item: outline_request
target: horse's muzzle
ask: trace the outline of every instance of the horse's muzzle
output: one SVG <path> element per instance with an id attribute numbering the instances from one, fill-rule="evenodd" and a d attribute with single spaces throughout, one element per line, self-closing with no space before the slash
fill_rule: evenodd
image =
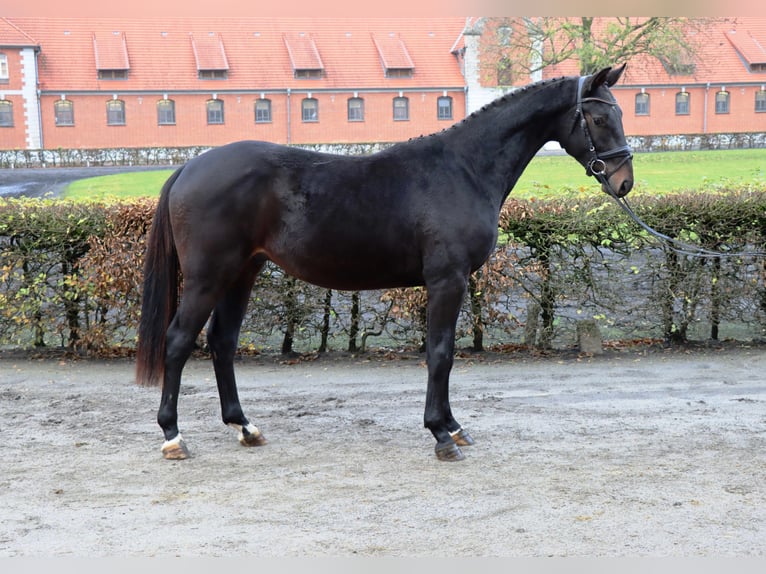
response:
<path id="1" fill-rule="evenodd" d="M 610 179 L 610 183 L 602 183 L 602 190 L 606 193 L 614 196 L 618 198 L 621 198 L 625 196 L 632 190 L 634 183 L 633 178 L 624 178 L 620 179 L 615 173 Z M 611 183 L 611 182 L 618 179 L 619 183 L 613 184 Z"/>

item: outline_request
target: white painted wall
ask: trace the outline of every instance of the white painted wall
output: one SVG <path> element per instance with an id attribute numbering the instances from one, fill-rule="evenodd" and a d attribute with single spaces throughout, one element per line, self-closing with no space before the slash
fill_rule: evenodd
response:
<path id="1" fill-rule="evenodd" d="M 39 99 L 37 92 L 37 60 L 35 56 L 35 50 L 32 48 L 24 48 L 21 52 L 22 64 L 21 68 L 22 78 L 22 89 L 24 122 L 26 127 L 26 145 L 27 149 L 40 149 L 42 146 Z"/>

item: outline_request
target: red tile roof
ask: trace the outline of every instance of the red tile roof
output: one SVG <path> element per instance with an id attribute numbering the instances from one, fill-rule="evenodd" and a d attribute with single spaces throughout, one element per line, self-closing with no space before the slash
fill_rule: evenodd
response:
<path id="1" fill-rule="evenodd" d="M 397 89 L 459 87 L 466 85 L 454 53 L 464 45 L 462 33 L 467 21 L 464 17 L 422 18 L 296 18 L 274 17 L 244 18 L 0 18 L 0 43 L 36 45 L 36 38 L 46 59 L 40 71 L 40 89 L 59 92 L 111 90 L 152 91 L 230 90 L 337 89 Z M 751 69 L 749 64 L 763 62 L 766 43 L 766 17 L 738 17 L 719 21 L 707 30 L 691 30 L 688 38 L 699 40 L 699 53 L 692 73 L 671 75 L 656 59 L 645 55 L 631 58 L 620 85 L 632 86 L 700 84 L 711 82 L 721 85 L 743 82 L 766 83 L 766 73 Z M 113 58 L 118 61 L 128 55 L 130 71 L 128 79 L 98 79 L 97 68 Z M 571 60 L 544 70 L 544 77 L 578 74 L 578 62 Z M 228 69 L 227 79 L 199 79 L 199 69 Z M 386 77 L 384 67 L 415 67 L 411 77 Z M 294 69 L 324 69 L 322 79 L 296 79 Z M 608 18 L 597 18 L 593 29 L 607 25 Z M 105 43 L 115 41 L 108 53 Z"/>
<path id="2" fill-rule="evenodd" d="M 766 37 L 766 19 L 739 17 L 714 22 L 710 26 L 688 32 L 687 38 L 696 45 L 695 64 L 692 73 L 670 73 L 656 59 L 643 55 L 632 58 L 628 63 L 628 67 L 621 83 L 629 85 L 653 85 L 704 84 L 708 82 L 720 85 L 748 82 L 766 83 L 766 73 L 752 73 L 747 62 L 743 60 L 732 46 L 732 38 Z"/>
<path id="3" fill-rule="evenodd" d="M 42 91 L 145 90 L 261 90 L 310 87 L 349 89 L 444 87 L 462 87 L 464 82 L 457 60 L 450 51 L 460 36 L 465 22 L 464 17 L 419 18 L 105 18 L 12 18 L 12 24 L 40 40 L 46 63 L 39 76 Z M 92 37 L 111 34 L 115 30 L 123 31 L 130 60 L 130 73 L 127 80 L 98 80 Z M 386 78 L 380 63 L 380 56 L 371 36 L 387 37 L 392 33 L 402 40 L 417 66 L 411 78 Z M 191 33 L 198 48 L 212 34 L 221 40 L 229 72 L 226 80 L 200 80 L 197 73 L 199 65 L 189 38 Z M 321 80 L 295 79 L 294 65 L 315 67 L 318 60 L 326 72 Z M 292 61 L 284 39 L 288 38 L 293 53 Z M 218 53 L 211 48 L 205 57 Z M 299 45 L 301 33 L 305 42 Z"/>
<path id="4" fill-rule="evenodd" d="M 26 33 L 13 24 L 9 19 L 0 17 L 0 46 L 11 47 L 31 47 L 36 46 L 39 44 Z"/>

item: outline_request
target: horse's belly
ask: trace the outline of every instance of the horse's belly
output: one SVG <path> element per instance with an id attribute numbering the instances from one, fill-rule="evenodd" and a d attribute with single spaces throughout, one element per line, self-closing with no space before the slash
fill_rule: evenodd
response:
<path id="1" fill-rule="evenodd" d="M 307 282 L 327 288 L 342 290 L 363 290 L 402 287 L 423 284 L 422 272 L 419 265 L 412 257 L 405 254 L 382 253 L 378 250 L 364 253 L 354 250 L 339 252 L 312 249 L 301 253 L 295 251 L 291 253 L 267 253 L 272 261 L 290 275 Z"/>

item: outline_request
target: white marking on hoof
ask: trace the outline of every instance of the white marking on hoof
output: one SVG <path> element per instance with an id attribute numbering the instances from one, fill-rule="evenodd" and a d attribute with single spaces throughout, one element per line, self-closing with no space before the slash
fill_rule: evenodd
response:
<path id="1" fill-rule="evenodd" d="M 186 459 L 189 454 L 188 449 L 184 440 L 180 433 L 175 438 L 165 441 L 161 449 L 164 458 L 172 460 L 179 460 Z"/>
<path id="2" fill-rule="evenodd" d="M 241 425 L 233 423 L 227 424 L 238 431 L 238 439 L 241 445 L 246 446 L 259 446 L 265 444 L 265 439 L 259 429 L 251 423 L 248 423 L 244 429 Z"/>

